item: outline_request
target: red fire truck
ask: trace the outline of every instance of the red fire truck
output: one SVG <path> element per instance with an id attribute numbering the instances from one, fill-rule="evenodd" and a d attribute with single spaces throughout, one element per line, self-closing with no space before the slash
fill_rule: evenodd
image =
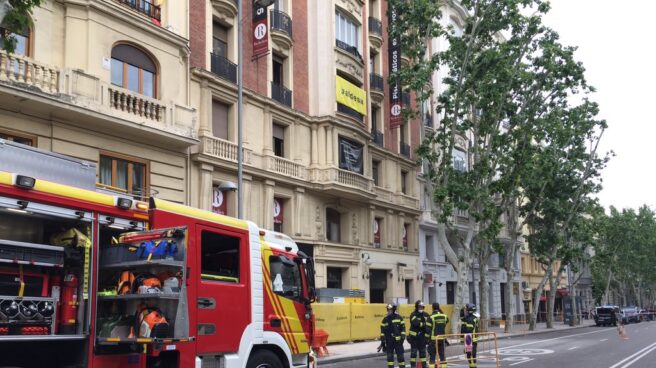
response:
<path id="1" fill-rule="evenodd" d="M 312 367 L 316 364 L 310 348 L 313 331 L 314 269 L 312 259 L 303 253 L 288 236 L 259 228 L 253 223 L 154 198 L 145 203 L 128 196 L 96 189 L 96 169 L 94 164 L 0 140 L 0 367 L 192 367 L 199 368 Z"/>

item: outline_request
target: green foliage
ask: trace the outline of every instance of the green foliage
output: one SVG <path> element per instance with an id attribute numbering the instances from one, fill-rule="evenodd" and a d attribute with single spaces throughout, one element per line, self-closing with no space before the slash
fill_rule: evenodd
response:
<path id="1" fill-rule="evenodd" d="M 610 155 L 599 155 L 596 148 L 607 124 L 596 118 L 599 107 L 588 98 L 595 90 L 586 83 L 584 66 L 574 58 L 575 48 L 560 44 L 558 33 L 542 24 L 542 16 L 549 11 L 549 2 L 542 0 L 463 0 L 458 2 L 389 0 L 390 6 L 397 8 L 399 20 L 390 30 L 392 35 L 401 38 L 402 53 L 411 59 L 410 65 L 391 77 L 416 93 L 419 102 L 430 100 L 440 123 L 426 136 L 417 152 L 421 163 L 427 164 L 426 178 L 432 189 L 436 218 L 447 225 L 456 209 L 467 210 L 470 216 L 469 231 L 476 231 L 474 249 L 482 261 L 493 252 L 504 252 L 498 236 L 504 225 L 503 215 L 510 205 L 519 204 L 520 227 L 524 225 L 532 229 L 527 239 L 531 250 L 544 264 L 552 264 L 557 258 L 572 266 L 585 260 L 585 249 L 596 237 L 593 221 L 600 209 L 593 197 L 601 188 L 600 174 Z M 442 12 L 446 5 L 465 15 L 462 34 L 456 32 Z M 468 155 L 468 169 L 462 172 L 454 166 L 452 157 L 455 150 L 465 150 Z M 432 39 L 438 39 L 442 49 L 431 51 Z M 457 239 L 461 231 L 454 228 L 449 239 Z M 467 249 L 468 245 L 462 241 L 457 245 Z"/>
<path id="2" fill-rule="evenodd" d="M 16 45 L 16 40 L 12 35 L 12 33 L 20 33 L 25 29 L 32 26 L 32 22 L 30 15 L 34 7 L 38 7 L 44 3 L 44 0 L 7 0 L 12 7 L 12 9 L 8 11 L 2 23 L 3 33 L 3 42 L 2 49 L 10 53 L 14 52 Z"/>
<path id="3" fill-rule="evenodd" d="M 613 207 L 610 208 L 610 213 L 601 217 L 597 224 L 599 231 L 599 236 L 595 246 L 595 256 L 592 263 L 592 268 L 595 296 L 601 302 L 608 291 L 614 291 L 630 304 L 638 304 L 642 301 L 643 306 L 653 305 L 654 299 L 652 294 L 656 287 L 656 271 L 653 266 L 653 260 L 656 256 L 656 213 L 646 206 L 637 209 L 625 209 L 620 211 Z"/>

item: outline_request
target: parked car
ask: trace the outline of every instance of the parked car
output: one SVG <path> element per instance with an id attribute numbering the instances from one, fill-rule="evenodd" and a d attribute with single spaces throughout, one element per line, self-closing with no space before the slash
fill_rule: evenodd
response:
<path id="1" fill-rule="evenodd" d="M 637 307 L 625 307 L 621 309 L 622 321 L 625 324 L 634 323 L 638 323 L 641 321 L 639 311 Z"/>
<path id="2" fill-rule="evenodd" d="M 616 326 L 617 324 L 617 316 L 620 312 L 619 307 L 615 306 L 608 305 L 606 306 L 599 306 L 595 308 L 594 316 L 594 320 L 597 326 L 611 326 L 609 325 Z"/>

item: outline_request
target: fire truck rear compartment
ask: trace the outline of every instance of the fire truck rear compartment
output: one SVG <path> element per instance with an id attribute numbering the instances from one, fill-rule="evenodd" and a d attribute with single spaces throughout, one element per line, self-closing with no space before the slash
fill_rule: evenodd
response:
<path id="1" fill-rule="evenodd" d="M 54 208 L 24 201 L 21 208 L 8 209 L 0 205 L 0 367 L 33 367 L 37 366 L 60 367 L 82 367 L 86 364 L 88 324 L 88 299 L 83 298 L 83 278 L 90 275 L 83 271 L 85 253 L 84 247 L 52 245 L 51 236 L 75 228 L 81 235 L 91 231 L 90 216 L 74 215 L 74 211 L 64 211 L 61 215 L 48 212 Z M 61 325 L 61 305 L 57 302 L 61 297 L 64 284 L 71 286 L 74 278 L 78 282 L 74 292 L 67 295 L 77 295 L 78 307 L 67 312 L 73 321 L 65 325 Z M 4 198 L 2 203 L 16 200 Z M 67 275 L 75 275 L 69 278 L 66 283 Z"/>

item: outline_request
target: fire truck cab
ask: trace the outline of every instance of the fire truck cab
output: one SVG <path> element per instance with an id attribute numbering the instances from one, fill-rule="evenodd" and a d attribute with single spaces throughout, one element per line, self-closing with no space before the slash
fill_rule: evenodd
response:
<path id="1" fill-rule="evenodd" d="M 253 223 L 154 198 L 146 202 L 121 194 L 97 190 L 95 164 L 0 140 L 0 355 L 0 367 L 136 367 L 252 368 L 259 367 L 311 367 L 316 364 L 310 348 L 314 325 L 311 304 L 314 299 L 314 262 L 286 235 L 261 229 Z"/>

